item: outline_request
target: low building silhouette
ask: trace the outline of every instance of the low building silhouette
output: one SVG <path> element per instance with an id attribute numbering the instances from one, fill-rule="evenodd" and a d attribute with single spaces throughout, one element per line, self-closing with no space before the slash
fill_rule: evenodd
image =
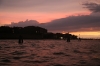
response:
<path id="1" fill-rule="evenodd" d="M 20 27 L 14 27 L 4 26 L 0 26 L 0 39 L 19 39 L 19 35 L 22 35 L 23 37 L 23 39 L 61 39 L 61 36 L 64 40 L 65 39 L 69 36 L 67 35 L 70 35 L 70 39 L 68 40 L 73 39 L 77 39 L 77 36 L 69 34 L 65 33 L 67 34 L 57 33 L 48 32 L 48 30 L 44 28 L 36 26 L 32 26 Z"/>

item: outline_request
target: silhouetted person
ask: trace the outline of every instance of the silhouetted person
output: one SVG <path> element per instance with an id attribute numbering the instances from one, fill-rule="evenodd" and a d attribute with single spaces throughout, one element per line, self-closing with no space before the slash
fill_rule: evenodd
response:
<path id="1" fill-rule="evenodd" d="M 19 39 L 19 44 L 23 43 L 23 38 L 20 34 Z"/>
<path id="2" fill-rule="evenodd" d="M 78 40 L 81 41 L 81 40 L 80 36 Z"/>
<path id="3" fill-rule="evenodd" d="M 70 34 L 68 32 L 67 38 L 67 42 L 70 42 Z"/>

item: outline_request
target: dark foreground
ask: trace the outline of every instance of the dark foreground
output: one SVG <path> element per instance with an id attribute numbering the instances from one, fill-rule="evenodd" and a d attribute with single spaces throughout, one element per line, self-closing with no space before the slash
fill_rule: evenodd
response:
<path id="1" fill-rule="evenodd" d="M 73 40 L 69 43 L 68 43 L 64 40 L 24 40 L 24 43 L 19 45 L 17 40 L 0 40 L 0 66 L 100 66 L 100 41 L 98 40 L 83 40 L 80 42 L 76 40 Z"/>

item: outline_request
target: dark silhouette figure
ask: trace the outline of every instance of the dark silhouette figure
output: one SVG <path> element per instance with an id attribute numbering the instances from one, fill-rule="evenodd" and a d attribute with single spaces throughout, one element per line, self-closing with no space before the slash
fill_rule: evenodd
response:
<path id="1" fill-rule="evenodd" d="M 68 32 L 67 38 L 67 42 L 70 42 L 70 34 Z"/>
<path id="2" fill-rule="evenodd" d="M 79 35 L 78 41 L 81 41 L 80 34 Z"/>
<path id="3" fill-rule="evenodd" d="M 23 38 L 20 34 L 19 39 L 19 44 L 22 44 L 23 42 Z"/>
<path id="4" fill-rule="evenodd" d="M 78 40 L 81 41 L 81 40 L 80 36 Z"/>

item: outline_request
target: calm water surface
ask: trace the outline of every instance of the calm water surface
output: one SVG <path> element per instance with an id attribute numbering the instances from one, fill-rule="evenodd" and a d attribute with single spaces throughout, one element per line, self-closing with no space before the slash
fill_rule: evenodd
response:
<path id="1" fill-rule="evenodd" d="M 24 40 L 24 43 L 22 44 L 18 44 L 18 40 L 0 40 L 0 66 L 100 66 L 100 41 L 98 40 L 83 40 L 80 42 L 76 40 L 73 40 L 69 43 L 64 40 Z"/>

